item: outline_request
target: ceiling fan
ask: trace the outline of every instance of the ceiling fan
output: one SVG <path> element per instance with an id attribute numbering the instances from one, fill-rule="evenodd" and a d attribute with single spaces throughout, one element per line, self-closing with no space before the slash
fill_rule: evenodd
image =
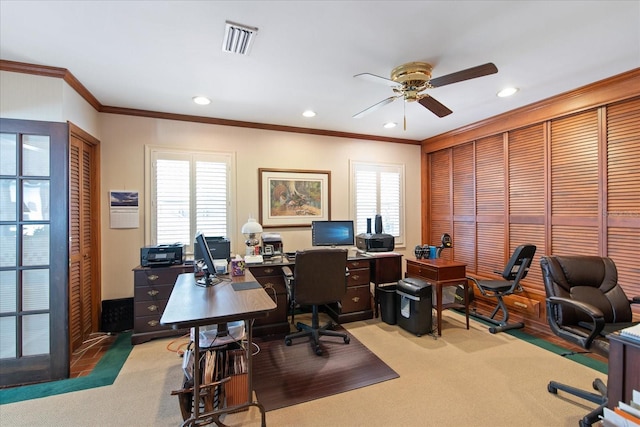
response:
<path id="1" fill-rule="evenodd" d="M 452 113 L 452 111 L 427 93 L 422 93 L 427 89 L 435 88 L 496 73 L 499 69 L 492 63 L 488 63 L 456 72 L 443 76 L 431 79 L 432 65 L 424 62 L 410 62 L 394 68 L 391 72 L 391 78 L 389 79 L 368 73 L 362 73 L 354 76 L 371 82 L 385 84 L 392 87 L 393 92 L 397 94 L 377 103 L 354 115 L 353 118 L 360 118 L 397 99 L 402 98 L 407 102 L 412 102 L 416 101 L 439 117 L 444 117 Z M 406 128 L 406 116 L 405 118 L 405 130 Z"/>

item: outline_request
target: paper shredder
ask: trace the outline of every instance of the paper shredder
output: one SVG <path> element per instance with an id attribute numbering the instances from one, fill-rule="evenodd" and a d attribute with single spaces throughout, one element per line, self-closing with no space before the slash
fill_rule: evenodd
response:
<path id="1" fill-rule="evenodd" d="M 398 281 L 396 289 L 397 296 L 397 308 L 396 312 L 397 324 L 404 329 L 418 336 L 425 334 L 430 333 L 432 329 L 432 285 L 420 279 L 407 277 Z"/>

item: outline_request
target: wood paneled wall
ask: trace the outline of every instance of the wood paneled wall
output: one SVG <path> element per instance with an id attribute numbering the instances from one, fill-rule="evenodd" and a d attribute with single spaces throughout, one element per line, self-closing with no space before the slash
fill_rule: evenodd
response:
<path id="1" fill-rule="evenodd" d="M 422 182 L 427 184 L 423 195 L 423 243 L 437 245 L 444 232 L 452 235 L 454 246 L 442 256 L 464 262 L 470 275 L 485 278 L 497 278 L 495 270 L 501 270 L 515 248 L 523 242 L 537 245 L 536 256 L 527 277 L 523 282 L 525 293 L 507 299 L 512 317 L 523 320 L 528 327 L 543 331 L 547 329 L 544 310 L 544 289 L 539 262 L 540 256 L 547 254 L 580 254 L 609 256 L 616 262 L 620 282 L 628 296 L 640 296 L 640 135 L 640 69 L 628 73 L 587 87 L 510 113 L 462 130 L 439 136 L 423 142 Z M 490 305 L 476 293 L 478 310 L 482 311 Z M 526 108 L 536 111 L 531 117 L 544 120 L 528 121 Z M 640 318 L 640 307 L 634 307 L 635 317 Z M 619 85 L 629 88 L 623 96 Z"/>

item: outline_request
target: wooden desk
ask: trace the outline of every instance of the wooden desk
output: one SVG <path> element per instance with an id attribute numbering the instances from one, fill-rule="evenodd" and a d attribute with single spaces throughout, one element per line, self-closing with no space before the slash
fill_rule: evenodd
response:
<path id="1" fill-rule="evenodd" d="M 633 389 L 640 391 L 640 342 L 620 336 L 619 333 L 613 333 L 607 336 L 610 343 L 607 387 L 608 407 L 613 410 L 618 404 L 621 401 L 628 404 L 631 401 Z"/>
<path id="2" fill-rule="evenodd" d="M 235 291 L 231 285 L 235 282 L 249 282 L 253 280 L 253 276 L 248 273 L 229 282 L 223 282 L 217 285 L 209 287 L 196 286 L 194 275 L 189 273 L 179 275 L 170 296 L 160 322 L 165 325 L 178 329 L 195 327 L 194 336 L 194 400 L 192 416 L 184 422 L 183 426 L 190 426 L 204 424 L 210 419 L 218 425 L 220 414 L 235 412 L 254 405 L 261 410 L 262 426 L 266 426 L 266 421 L 264 407 L 253 399 L 252 374 L 252 319 L 266 316 L 268 312 L 276 309 L 276 304 L 268 295 L 262 287 L 251 289 Z M 199 365 L 200 356 L 199 335 L 199 326 L 237 321 L 244 320 L 247 337 L 247 398 L 245 403 L 224 408 L 200 414 L 200 383 L 201 379 Z"/>
<path id="3" fill-rule="evenodd" d="M 464 308 L 466 319 L 466 328 L 469 329 L 469 303 L 468 298 L 464 298 L 465 304 L 453 303 L 443 304 L 442 300 L 443 292 L 443 287 L 462 285 L 464 286 L 464 294 L 466 297 L 468 290 L 468 282 L 466 278 L 466 264 L 440 258 L 438 259 L 407 260 L 407 269 L 406 276 L 422 279 L 436 288 L 436 304 L 438 335 L 441 336 L 442 314 L 442 310 L 450 308 Z"/>

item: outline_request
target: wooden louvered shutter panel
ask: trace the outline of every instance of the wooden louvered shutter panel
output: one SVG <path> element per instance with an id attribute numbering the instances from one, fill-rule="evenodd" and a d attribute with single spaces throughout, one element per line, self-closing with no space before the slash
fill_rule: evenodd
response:
<path id="1" fill-rule="evenodd" d="M 536 254 L 528 274 L 523 283 L 532 288 L 543 290 L 541 269 L 538 268 L 540 256 L 544 254 L 545 244 L 544 214 L 545 210 L 545 182 L 544 129 L 543 124 L 509 132 L 509 209 L 510 219 L 509 232 L 510 250 L 512 254 L 516 247 L 522 244 L 531 243 L 537 246 Z"/>
<path id="2" fill-rule="evenodd" d="M 454 191 L 453 195 L 454 231 L 455 240 L 453 249 L 456 261 L 467 263 L 467 272 L 475 272 L 476 268 L 475 246 L 476 244 L 475 210 L 474 161 L 474 148 L 473 143 L 468 143 L 453 148 L 453 185 Z"/>
<path id="3" fill-rule="evenodd" d="M 92 167 L 92 155 L 85 143 L 83 145 L 82 158 L 82 193 L 81 197 L 82 227 L 81 231 L 82 247 L 82 325 L 83 341 L 88 338 L 93 329 L 92 314 L 92 288 L 93 276 L 92 267 L 93 263 L 91 250 L 92 246 L 92 229 L 91 225 L 92 211 L 92 178 L 93 174 Z"/>
<path id="4" fill-rule="evenodd" d="M 450 228 L 452 211 L 450 199 L 451 195 L 450 190 L 450 150 L 446 149 L 433 153 L 429 156 L 430 160 L 430 172 L 431 218 L 429 218 L 431 235 L 429 237 L 429 241 L 422 243 L 434 245 L 439 245 L 440 240 L 442 233 L 453 233 Z M 450 254 L 443 253 L 443 258 L 449 258 Z"/>
<path id="5" fill-rule="evenodd" d="M 551 175 L 552 253 L 557 255 L 568 254 L 598 255 L 598 199 L 599 195 L 598 176 L 598 123 L 597 112 L 594 110 L 552 121 L 551 126 Z"/>
<path id="6" fill-rule="evenodd" d="M 629 297 L 640 295 L 640 270 L 638 266 L 638 247 L 640 243 L 640 99 L 629 101 L 607 107 L 607 168 L 608 172 L 607 187 L 607 198 L 608 254 L 614 261 L 618 270 L 619 282 Z"/>
<path id="7" fill-rule="evenodd" d="M 80 211 L 80 174 L 81 168 L 80 164 L 82 149 L 82 145 L 72 140 L 70 148 L 69 189 L 69 208 L 70 258 L 69 281 L 69 324 L 70 346 L 72 350 L 77 349 L 83 342 L 82 331 L 81 273 L 82 263 L 80 228 L 80 220 L 81 216 Z"/>
<path id="8" fill-rule="evenodd" d="M 478 140 L 476 146 L 476 184 L 477 226 L 477 270 L 478 274 L 493 275 L 495 270 L 502 270 L 509 255 L 505 256 L 504 243 L 505 170 L 504 163 L 504 147 L 502 134 Z"/>

